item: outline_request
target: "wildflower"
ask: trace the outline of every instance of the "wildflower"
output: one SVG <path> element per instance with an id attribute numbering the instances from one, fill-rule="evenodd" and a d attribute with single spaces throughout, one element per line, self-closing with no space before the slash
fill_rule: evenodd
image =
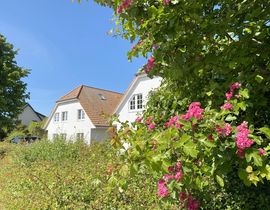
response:
<path id="1" fill-rule="evenodd" d="M 188 202 L 187 209 L 190 210 L 198 210 L 199 208 L 199 201 L 195 200 L 190 194 L 188 197 Z"/>
<path id="2" fill-rule="evenodd" d="M 181 116 L 181 119 L 185 120 L 189 120 L 193 117 L 199 120 L 201 120 L 203 116 L 202 115 L 202 114 L 204 110 L 199 106 L 202 105 L 198 102 L 192 102 L 190 105 L 188 110 L 186 114 Z"/>
<path id="3" fill-rule="evenodd" d="M 260 156 L 261 155 L 262 156 L 266 154 L 266 152 L 263 148 L 259 148 L 258 151 Z"/>
<path id="4" fill-rule="evenodd" d="M 175 178 L 175 176 L 170 174 L 165 174 L 164 177 L 165 180 L 168 181 Z"/>
<path id="5" fill-rule="evenodd" d="M 183 176 L 182 170 L 181 170 L 177 172 L 174 177 L 176 181 L 180 181 Z"/>
<path id="6" fill-rule="evenodd" d="M 213 135 L 210 135 L 206 138 L 210 141 L 214 141 Z"/>
<path id="7" fill-rule="evenodd" d="M 152 69 L 154 66 L 154 64 L 155 60 L 153 56 L 151 56 L 148 60 L 148 62 L 145 67 L 144 69 L 145 73 L 149 73 Z"/>
<path id="8" fill-rule="evenodd" d="M 172 173 L 174 172 L 174 167 L 173 166 L 169 166 L 168 169 L 169 172 Z"/>
<path id="9" fill-rule="evenodd" d="M 124 10 L 131 6 L 132 4 L 132 0 L 123 0 L 119 6 L 118 5 L 117 12 L 119 14 L 121 14 L 123 11 Z"/>
<path id="10" fill-rule="evenodd" d="M 233 107 L 231 103 L 229 102 L 225 103 L 222 107 L 221 105 L 221 109 L 226 110 L 231 110 Z"/>
<path id="11" fill-rule="evenodd" d="M 237 82 L 235 83 L 234 83 L 230 86 L 230 90 L 233 91 L 236 89 L 239 89 L 241 86 L 241 84 Z"/>
<path id="12" fill-rule="evenodd" d="M 237 126 L 236 143 L 237 149 L 238 147 L 237 154 L 241 157 L 243 157 L 245 149 L 248 148 L 250 148 L 254 142 L 254 141 L 248 138 L 248 133 L 249 135 L 250 131 L 248 128 L 248 123 L 244 121 L 241 125 Z"/>
<path id="13" fill-rule="evenodd" d="M 232 130 L 232 128 L 230 124 L 226 123 L 224 124 L 224 128 L 223 128 L 219 126 L 216 127 L 216 130 L 219 135 L 228 136 L 231 134 Z"/>
<path id="14" fill-rule="evenodd" d="M 167 187 L 166 188 L 166 183 L 164 179 L 160 179 L 158 182 L 158 196 L 160 197 L 164 197 L 168 196 L 169 193 Z"/>
<path id="15" fill-rule="evenodd" d="M 141 117 L 137 117 L 135 120 L 135 122 L 139 122 L 138 123 L 142 121 L 142 118 Z"/>
<path id="16" fill-rule="evenodd" d="M 148 129 L 151 130 L 153 130 L 155 128 L 156 124 L 154 123 L 152 123 L 148 125 Z"/>
<path id="17" fill-rule="evenodd" d="M 169 5 L 170 1 L 171 0 L 163 0 L 163 4 L 165 5 Z"/>
<path id="18" fill-rule="evenodd" d="M 227 92 L 225 95 L 227 100 L 230 100 L 233 96 L 233 92 L 229 91 L 231 92 Z"/>
<path id="19" fill-rule="evenodd" d="M 182 128 L 182 125 L 178 122 L 179 118 L 179 116 L 173 116 L 175 117 L 171 117 L 169 121 L 164 124 L 164 125 L 165 128 L 172 127 L 170 128 L 177 127 L 178 129 Z"/>
<path id="20" fill-rule="evenodd" d="M 154 116 L 150 116 L 150 117 L 146 119 L 145 124 L 147 125 L 151 124 L 151 123 L 154 118 Z"/>

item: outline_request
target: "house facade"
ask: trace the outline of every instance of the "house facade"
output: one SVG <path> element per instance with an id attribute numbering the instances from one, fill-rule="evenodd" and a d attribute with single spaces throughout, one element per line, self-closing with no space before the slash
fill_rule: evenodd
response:
<path id="1" fill-rule="evenodd" d="M 56 103 L 54 108 L 45 125 L 48 135 L 48 139 L 53 139 L 59 137 L 69 140 L 84 139 L 87 144 L 91 144 L 91 141 L 97 141 L 106 139 L 108 136 L 106 131 L 109 127 L 108 116 L 112 115 L 115 108 L 119 102 L 122 97 L 122 94 L 111 91 L 96 88 L 82 85 L 60 98 Z"/>
<path id="2" fill-rule="evenodd" d="M 32 122 L 39 122 L 43 120 L 46 116 L 43 115 L 35 111 L 31 105 L 27 103 L 23 108 L 21 114 L 19 114 L 18 119 L 23 125 L 27 126 Z"/>
<path id="3" fill-rule="evenodd" d="M 131 122 L 135 121 L 136 118 L 141 115 L 144 110 L 145 110 L 145 106 L 148 100 L 149 94 L 151 91 L 155 91 L 160 86 L 161 82 L 161 77 L 156 77 L 150 78 L 144 73 L 140 73 L 136 75 L 136 76 L 125 93 L 122 99 L 118 105 L 115 111 L 115 114 L 117 114 L 120 121 L 121 122 L 127 122 L 125 121 Z M 121 124 L 117 123 L 116 124 L 117 128 L 119 128 Z"/>

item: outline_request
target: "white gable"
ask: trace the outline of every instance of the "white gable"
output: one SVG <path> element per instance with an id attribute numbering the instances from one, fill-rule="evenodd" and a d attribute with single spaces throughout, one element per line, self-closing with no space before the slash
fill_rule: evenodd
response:
<path id="1" fill-rule="evenodd" d="M 154 90 L 159 87 L 161 82 L 161 78 L 159 77 L 150 78 L 145 74 L 139 74 L 134 80 L 125 94 L 125 95 L 117 108 L 115 112 L 119 117 L 119 121 L 123 122 L 127 121 L 132 122 L 136 119 L 138 115 L 140 115 L 145 108 L 144 108 L 148 100 L 148 98 L 149 92 Z M 137 106 L 133 111 L 130 107 L 130 102 L 135 95 L 139 95 L 142 94 L 143 105 L 143 109 L 137 109 Z"/>
<path id="2" fill-rule="evenodd" d="M 83 110 L 84 112 L 83 108 L 78 100 L 71 100 L 69 101 L 61 102 L 56 104 L 56 105 L 45 126 L 45 128 L 48 132 L 48 139 L 53 139 L 55 134 L 61 135 L 65 134 L 67 140 L 76 140 L 77 138 L 77 134 L 79 133 L 83 133 L 84 140 L 89 144 L 91 143 L 91 129 L 95 127 L 85 112 L 84 117 L 84 119 L 78 119 L 78 110 Z M 62 114 L 63 112 L 67 112 L 67 119 L 65 120 L 62 119 Z M 56 113 L 59 113 L 59 120 L 56 121 L 55 118 Z"/>

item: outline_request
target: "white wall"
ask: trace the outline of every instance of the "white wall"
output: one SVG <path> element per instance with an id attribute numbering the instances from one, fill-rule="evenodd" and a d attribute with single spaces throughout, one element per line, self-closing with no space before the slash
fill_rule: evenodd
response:
<path id="1" fill-rule="evenodd" d="M 76 100 L 76 101 L 65 102 L 59 103 L 50 120 L 47 127 L 48 133 L 48 137 L 49 139 L 53 139 L 53 134 L 57 134 L 66 133 L 67 135 L 67 140 L 76 140 L 76 134 L 79 133 L 84 133 L 84 138 L 86 142 L 86 143 L 90 144 L 91 142 L 91 128 L 95 127 L 85 112 L 85 119 L 81 120 L 77 119 L 77 115 L 78 109 L 83 109 L 80 103 Z M 69 112 L 68 113 L 68 117 L 67 121 L 62 121 L 61 118 L 61 113 L 65 111 Z M 59 114 L 59 122 L 55 122 L 54 119 L 54 114 L 58 112 Z"/>
<path id="2" fill-rule="evenodd" d="M 22 113 L 18 116 L 18 118 L 22 123 L 23 125 L 27 126 L 33 121 L 39 122 L 40 120 L 40 119 L 37 115 L 32 109 L 31 107 L 27 106 L 26 106 Z"/>
<path id="3" fill-rule="evenodd" d="M 139 114 L 140 115 L 144 109 L 144 108 L 140 111 L 137 111 L 129 110 L 129 102 L 134 94 L 138 94 L 142 93 L 143 99 L 143 103 L 144 107 L 148 99 L 148 95 L 151 90 L 154 90 L 159 87 L 161 82 L 161 78 L 159 77 L 155 77 L 151 79 L 145 75 L 139 75 L 139 77 L 137 81 L 127 94 L 126 99 L 121 105 L 118 109 L 116 113 L 117 114 L 119 115 L 119 120 L 122 122 L 128 121 L 131 122 L 135 121 L 135 120 Z M 118 129 L 119 128 L 120 124 L 116 124 Z"/>

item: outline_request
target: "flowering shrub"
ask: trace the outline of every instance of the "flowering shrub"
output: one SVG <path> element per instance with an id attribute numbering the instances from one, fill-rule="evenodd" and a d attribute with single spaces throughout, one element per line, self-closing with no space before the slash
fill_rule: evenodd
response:
<path id="1" fill-rule="evenodd" d="M 147 117 L 147 112 L 130 125 L 124 124 L 116 138 L 119 144 L 127 143 L 131 146 L 122 154 L 129 165 L 130 172 L 139 171 L 141 167 L 146 167 L 156 180 L 157 184 L 157 196 L 164 202 L 176 203 L 180 208 L 193 210 L 203 208 L 206 204 L 202 197 L 213 185 L 218 184 L 221 188 L 225 188 L 231 175 L 236 173 L 246 186 L 256 185 L 270 181 L 270 165 L 268 157 L 270 149 L 269 139 L 270 137 L 270 129 L 266 127 L 257 129 L 250 123 L 240 120 L 240 116 L 244 113 L 248 105 L 247 100 L 249 97 L 248 89 L 241 87 L 240 83 L 233 83 L 230 87 L 229 97 L 225 93 L 226 99 L 220 109 L 212 109 L 210 102 L 204 107 L 198 102 L 192 102 L 188 107 L 186 113 L 182 114 L 173 115 L 164 120 L 164 115 Z"/>

